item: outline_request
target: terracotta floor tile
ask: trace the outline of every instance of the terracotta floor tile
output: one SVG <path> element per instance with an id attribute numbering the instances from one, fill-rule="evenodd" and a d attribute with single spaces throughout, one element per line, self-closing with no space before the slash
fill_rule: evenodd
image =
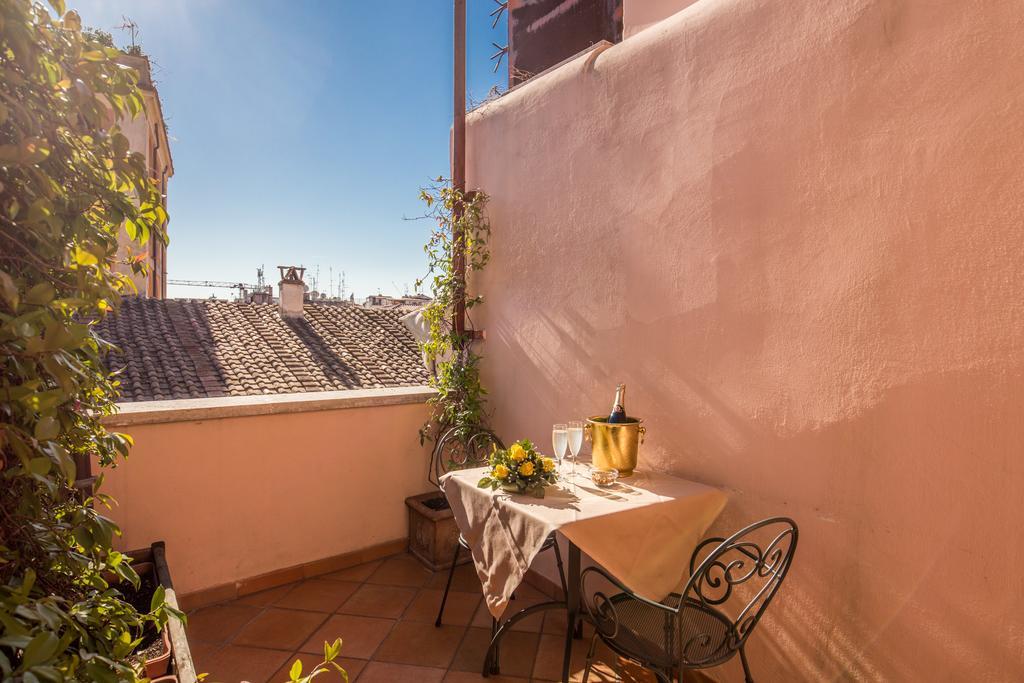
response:
<path id="1" fill-rule="evenodd" d="M 449 671 L 443 679 L 444 683 L 529 683 L 529 679 L 502 675 L 493 675 L 485 678 L 478 672 L 471 672 Z"/>
<path id="2" fill-rule="evenodd" d="M 545 610 L 517 622 L 512 627 L 512 631 L 540 633 L 543 623 L 545 616 Z M 472 622 L 472 626 L 480 628 L 490 628 L 491 622 L 491 615 L 485 603 L 482 601 Z M 518 599 L 510 602 L 502 618 L 513 615 L 521 610 L 544 600 L 533 600 L 529 601 Z"/>
<path id="3" fill-rule="evenodd" d="M 186 630 L 189 642 L 225 643 L 247 623 L 260 614 L 261 608 L 248 605 L 233 603 L 226 603 L 221 605 L 206 607 L 189 614 Z"/>
<path id="4" fill-rule="evenodd" d="M 217 652 L 215 660 L 206 671 L 209 675 L 207 680 L 223 683 L 238 683 L 243 680 L 252 683 L 268 683 L 289 657 L 288 652 L 259 648 L 228 645 Z"/>
<path id="5" fill-rule="evenodd" d="M 446 672 L 440 668 L 431 668 L 373 661 L 364 668 L 359 677 L 358 683 L 440 683 L 443 679 Z"/>
<path id="6" fill-rule="evenodd" d="M 345 581 L 311 579 L 297 585 L 273 604 L 278 607 L 326 612 L 335 612 L 359 587 L 360 583 Z"/>
<path id="7" fill-rule="evenodd" d="M 234 601 L 237 604 L 250 605 L 260 607 L 265 607 L 270 605 L 282 597 L 288 592 L 293 589 L 296 584 L 288 584 L 282 586 L 240 597 Z"/>
<path id="8" fill-rule="evenodd" d="M 297 650 L 327 618 L 326 614 L 316 612 L 275 608 L 269 608 L 245 626 L 233 640 L 234 644 L 292 651 Z"/>
<path id="9" fill-rule="evenodd" d="M 339 609 L 340 613 L 389 618 L 398 618 L 404 611 L 414 597 L 417 591 L 411 588 L 392 586 L 385 586 L 365 584 L 356 591 Z"/>
<path id="10" fill-rule="evenodd" d="M 271 683 L 286 683 L 289 679 L 289 672 L 295 660 L 303 661 L 303 675 L 306 675 L 322 662 L 322 648 L 319 656 L 314 654 L 296 653 L 288 657 L 285 663 L 271 678 Z M 357 677 L 368 662 L 364 660 L 341 656 L 336 660 L 339 665 L 346 670 L 350 682 L 354 683 Z M 317 683 L 341 683 L 340 674 L 332 667 L 329 672 L 313 680 Z"/>
<path id="11" fill-rule="evenodd" d="M 365 581 L 383 563 L 382 559 L 371 562 L 344 569 L 324 575 L 320 578 L 327 579 L 360 582 Z"/>
<path id="12" fill-rule="evenodd" d="M 560 681 L 564 654 L 564 636 L 556 635 L 541 635 L 532 679 L 538 681 Z M 616 660 L 605 647 L 599 643 L 594 668 L 591 673 L 590 681 L 617 681 L 621 679 L 609 663 Z M 581 681 L 586 659 L 586 653 L 590 643 L 590 638 L 574 640 L 570 668 L 570 681 Z"/>
<path id="13" fill-rule="evenodd" d="M 392 630 L 396 622 L 388 619 L 339 614 L 331 617 L 314 633 L 309 638 L 300 649 L 303 653 L 322 654 L 324 641 L 332 642 L 339 637 L 343 640 L 342 653 L 346 656 L 362 659 L 370 659 L 383 641 Z"/>
<path id="14" fill-rule="evenodd" d="M 435 627 L 432 623 L 399 622 L 378 649 L 374 657 L 374 661 L 380 661 L 433 667 L 448 668 L 465 631 L 463 627 L 449 626 Z"/>
<path id="15" fill-rule="evenodd" d="M 447 625 L 465 626 L 469 624 L 482 600 L 482 596 L 478 594 L 462 593 L 451 591 L 446 602 L 443 618 L 443 623 Z M 416 596 L 403 615 L 402 620 L 434 623 L 444 591 L 436 589 L 422 589 Z"/>
<path id="16" fill-rule="evenodd" d="M 469 563 L 457 566 L 453 577 L 451 591 L 475 593 L 479 595 L 482 591 L 481 587 L 481 583 L 473 564 Z M 433 574 L 426 587 L 439 589 L 443 589 L 447 580 L 448 570 L 443 570 Z"/>
<path id="17" fill-rule="evenodd" d="M 545 616 L 542 631 L 544 633 L 555 635 L 564 635 L 566 627 L 567 615 L 564 610 L 550 610 L 545 612 Z M 583 638 L 588 639 L 592 636 L 594 631 L 592 626 L 589 622 L 583 621 Z"/>
<path id="18" fill-rule="evenodd" d="M 411 555 L 401 555 L 387 559 L 366 579 L 366 583 L 397 586 L 422 587 L 432 578 L 432 573 Z"/>
<path id="19" fill-rule="evenodd" d="M 529 678 L 533 668 L 539 640 L 538 634 L 511 631 L 502 638 L 500 651 L 501 675 L 506 676 Z M 481 672 L 485 655 L 490 642 L 491 636 L 490 629 L 470 628 L 460 646 L 450 667 L 451 670 L 472 672 L 477 674 Z"/>
<path id="20" fill-rule="evenodd" d="M 209 671 L 216 661 L 217 653 L 221 650 L 223 646 L 219 644 L 196 642 L 189 641 L 189 647 L 195 669 L 197 673 L 203 673 Z"/>

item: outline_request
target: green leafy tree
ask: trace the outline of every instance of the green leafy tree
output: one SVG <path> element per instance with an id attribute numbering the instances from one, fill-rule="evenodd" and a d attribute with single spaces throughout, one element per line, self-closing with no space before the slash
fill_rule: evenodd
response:
<path id="1" fill-rule="evenodd" d="M 122 295 L 134 291 L 129 277 L 116 271 L 119 235 L 123 229 L 140 246 L 150 239 L 164 240 L 166 216 L 157 187 L 148 177 L 142 156 L 131 152 L 117 122 L 138 115 L 144 107 L 134 71 L 118 63 L 119 51 L 83 35 L 78 14 L 66 11 L 62 0 L 50 0 L 50 9 L 30 0 L 0 1 L 0 376 L 0 674 L 4 681 L 133 681 L 140 676 L 131 659 L 146 627 L 159 627 L 171 616 L 158 590 L 149 613 L 141 614 L 124 600 L 119 589 L 139 580 L 125 556 L 111 547 L 118 528 L 94 508 L 107 497 L 86 498 L 75 488 L 77 465 L 93 458 L 106 467 L 129 453 L 130 437 L 105 431 L 99 418 L 113 411 L 118 385 L 103 365 L 107 345 L 93 333 L 93 323 L 117 308 Z M 140 273 L 145 266 L 136 260 L 129 268 Z"/>

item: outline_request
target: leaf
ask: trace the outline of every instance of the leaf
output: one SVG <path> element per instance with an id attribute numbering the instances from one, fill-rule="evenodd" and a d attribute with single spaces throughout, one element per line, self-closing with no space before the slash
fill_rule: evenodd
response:
<path id="1" fill-rule="evenodd" d="M 34 305 L 45 305 L 50 303 L 54 298 L 56 293 L 54 288 L 49 282 L 43 282 L 34 286 L 25 294 L 25 302 Z"/>
<path id="2" fill-rule="evenodd" d="M 35 636 L 24 650 L 21 663 L 20 670 L 24 671 L 49 660 L 57 653 L 60 642 L 57 636 L 47 630 Z"/>
<path id="3" fill-rule="evenodd" d="M 17 287 L 10 275 L 0 269 L 0 295 L 7 304 L 9 309 L 13 312 L 17 310 L 19 302 L 19 292 Z"/>
<path id="4" fill-rule="evenodd" d="M 165 599 L 165 587 L 162 585 L 158 585 L 155 590 L 150 603 L 150 611 L 154 612 L 164 605 Z"/>
<path id="5" fill-rule="evenodd" d="M 97 257 L 91 253 L 83 249 L 79 245 L 75 245 L 72 249 L 71 258 L 74 263 L 80 266 L 91 266 L 96 265 L 100 262 Z"/>
<path id="6" fill-rule="evenodd" d="M 116 156 L 120 158 L 125 156 L 130 150 L 130 146 L 127 137 L 120 133 L 115 133 L 111 138 L 111 142 Z"/>
<path id="7" fill-rule="evenodd" d="M 54 10 L 58 16 L 63 16 L 66 11 L 64 0 L 49 0 L 49 3 Z"/>
<path id="8" fill-rule="evenodd" d="M 300 659 L 296 659 L 290 669 L 289 675 L 291 681 L 297 681 L 301 677 L 302 669 L 302 663 Z"/>
<path id="9" fill-rule="evenodd" d="M 55 439 L 59 436 L 60 430 L 60 423 L 54 416 L 49 416 L 41 419 L 37 422 L 34 432 L 35 438 L 40 441 L 47 441 Z"/>
<path id="10" fill-rule="evenodd" d="M 27 469 L 30 474 L 41 476 L 45 475 L 50 471 L 52 464 L 49 459 L 40 457 L 41 458 L 34 458 L 29 461 Z"/>

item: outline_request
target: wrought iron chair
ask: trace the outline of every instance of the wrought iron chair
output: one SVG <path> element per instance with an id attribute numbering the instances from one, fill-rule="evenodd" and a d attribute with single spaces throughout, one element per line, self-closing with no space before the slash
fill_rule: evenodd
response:
<path id="1" fill-rule="evenodd" d="M 438 440 L 433 451 L 431 467 L 428 477 L 432 484 L 440 488 L 440 478 L 449 471 L 483 466 L 487 464 L 494 445 L 503 450 L 505 445 L 492 431 L 481 428 L 471 432 L 467 437 L 462 429 L 454 427 L 446 431 Z M 456 566 L 463 550 L 470 551 L 470 546 L 460 531 L 435 624 L 441 627 L 444 610 L 452 582 Z M 541 549 L 543 551 L 550 550 L 554 552 L 563 594 L 567 593 L 566 583 L 560 550 L 555 535 L 551 534 L 545 541 Z M 492 630 L 497 624 L 492 623 Z"/>
<path id="2" fill-rule="evenodd" d="M 690 577 L 681 593 L 674 593 L 660 603 L 645 599 L 635 594 L 598 566 L 588 568 L 581 574 L 581 589 L 587 618 L 596 629 L 588 654 L 582 683 L 587 683 L 598 637 L 614 652 L 652 671 L 659 680 L 670 683 L 684 669 L 701 669 L 720 665 L 739 653 L 747 683 L 753 682 L 744 648 L 748 638 L 785 578 L 796 549 L 799 529 L 790 518 L 776 517 L 757 522 L 726 538 L 708 538 L 697 546 L 690 560 Z M 601 590 L 587 591 L 587 580 L 598 581 L 599 576 L 623 592 L 608 595 Z"/>

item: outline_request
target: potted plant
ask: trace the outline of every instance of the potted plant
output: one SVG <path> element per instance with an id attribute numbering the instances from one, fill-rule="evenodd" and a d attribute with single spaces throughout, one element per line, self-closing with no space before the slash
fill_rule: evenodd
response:
<path id="1" fill-rule="evenodd" d="M 140 637 L 142 641 L 136 649 L 133 660 L 142 667 L 145 677 L 153 680 L 195 683 L 197 679 L 182 619 L 171 618 L 158 627 L 155 623 L 149 624 Z M 125 600 L 141 612 L 149 611 L 151 604 L 160 603 L 177 613 L 178 607 L 166 555 L 165 543 L 161 541 L 153 544 L 148 548 L 127 553 L 133 560 L 132 566 L 139 577 L 138 585 L 122 588 Z"/>
<path id="2" fill-rule="evenodd" d="M 430 385 L 438 391 L 430 400 L 432 415 L 420 430 L 420 443 L 433 442 L 428 480 L 436 488 L 440 478 L 448 470 L 485 465 L 493 445 L 503 446 L 487 425 L 485 391 L 480 380 L 479 367 L 481 357 L 473 347 L 481 335 L 473 330 L 457 330 L 451 319 L 454 311 L 464 309 L 467 313 L 482 303 L 482 297 L 469 295 L 465 283 L 465 271 L 481 271 L 489 260 L 488 241 L 490 226 L 485 214 L 487 196 L 481 192 L 464 193 L 439 178 L 436 185 L 421 191 L 421 198 L 427 206 L 427 215 L 436 225 L 425 248 L 428 259 L 428 277 L 417 281 L 417 289 L 428 279 L 433 297 L 430 304 L 406 321 L 418 338 L 425 362 L 431 371 Z M 409 550 L 433 571 L 450 567 L 459 535 L 452 513 L 443 494 L 436 490 L 406 499 L 409 518 Z"/>

